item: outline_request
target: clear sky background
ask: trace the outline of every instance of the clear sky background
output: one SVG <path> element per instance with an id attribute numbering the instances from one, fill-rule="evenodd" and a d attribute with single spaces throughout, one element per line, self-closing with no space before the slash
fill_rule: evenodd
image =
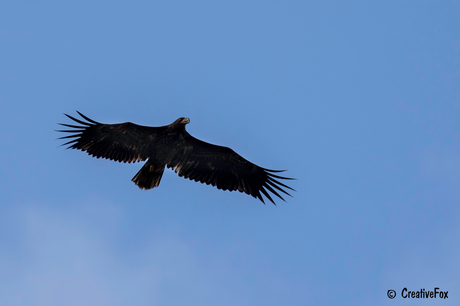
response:
<path id="1" fill-rule="evenodd" d="M 0 305 L 460 305 L 460 139 L 460 3 L 456 1 L 54 1 L 5 1 L 0 1 Z M 297 190 L 287 201 L 264 205 L 246 194 L 223 191 L 178 177 L 172 170 L 166 170 L 159 188 L 143 192 L 130 181 L 143 164 L 124 164 L 90 157 L 83 152 L 61 148 L 57 123 L 71 123 L 62 113 L 76 115 L 75 110 L 103 123 L 131 122 L 154 126 L 167 125 L 182 115 L 192 119 L 187 131 L 201 140 L 230 147 L 255 164 L 272 169 L 287 169 L 286 175 L 299 179 L 289 184 Z M 449 300 L 406 300 L 399 295 L 404 286 L 413 291 L 423 289 L 449 291 Z M 394 301 L 386 297 L 389 288 L 398 292 Z"/>

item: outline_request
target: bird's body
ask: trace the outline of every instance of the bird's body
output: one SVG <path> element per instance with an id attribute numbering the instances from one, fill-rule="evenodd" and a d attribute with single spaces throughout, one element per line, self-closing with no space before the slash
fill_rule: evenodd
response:
<path id="1" fill-rule="evenodd" d="M 264 202 L 261 193 L 274 203 L 267 190 L 284 200 L 276 190 L 289 195 L 283 188 L 294 190 L 276 179 L 291 179 L 272 174 L 280 171 L 262 168 L 248 161 L 229 148 L 206 143 L 191 136 L 185 129 L 185 125 L 191 121 L 187 118 L 181 117 L 168 126 L 150 127 L 137 125 L 129 122 L 118 124 L 103 124 L 90 119 L 78 112 L 78 114 L 87 122 L 65 115 L 82 126 L 60 124 L 72 128 L 72 130 L 60 130 L 60 132 L 74 133 L 60 138 L 76 138 L 64 144 L 70 144 L 69 148 L 82 150 L 95 157 L 130 163 L 148 160 L 132 180 L 140 189 L 150 189 L 158 186 L 164 171 L 165 167 L 173 169 L 179 176 L 217 187 L 218 189 L 244 192 Z"/>

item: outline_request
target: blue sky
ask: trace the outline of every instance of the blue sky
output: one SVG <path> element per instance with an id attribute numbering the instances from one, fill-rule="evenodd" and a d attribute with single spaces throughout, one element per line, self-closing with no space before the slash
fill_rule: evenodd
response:
<path id="1" fill-rule="evenodd" d="M 454 1 L 321 2 L 291 1 L 7 1 L 0 2 L 0 168 L 0 305 L 458 305 L 460 292 L 459 204 L 460 200 L 460 124 L 460 4 Z M 76 115 L 75 110 L 103 123 L 131 122 L 153 126 L 167 125 L 182 115 L 192 119 L 187 131 L 201 140 L 230 147 L 255 164 L 272 169 L 287 169 L 286 175 L 298 178 L 290 185 L 297 190 L 286 202 L 265 205 L 242 193 L 225 192 L 178 177 L 172 170 L 166 170 L 159 188 L 143 192 L 130 181 L 143 164 L 124 164 L 92 158 L 81 152 L 60 147 L 57 122 L 70 123 L 63 113 Z M 449 300 L 406 300 L 399 295 L 404 286 L 413 291 L 437 287 L 449 293 Z M 399 294 L 393 301 L 386 296 L 390 288 Z"/>

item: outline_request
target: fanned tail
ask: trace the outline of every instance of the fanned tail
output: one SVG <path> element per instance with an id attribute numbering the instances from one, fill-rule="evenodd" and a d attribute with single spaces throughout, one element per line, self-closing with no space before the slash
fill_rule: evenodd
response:
<path id="1" fill-rule="evenodd" d="M 156 165 L 149 161 L 147 161 L 137 174 L 133 177 L 132 181 L 141 189 L 151 189 L 159 186 L 165 167 L 165 165 Z"/>

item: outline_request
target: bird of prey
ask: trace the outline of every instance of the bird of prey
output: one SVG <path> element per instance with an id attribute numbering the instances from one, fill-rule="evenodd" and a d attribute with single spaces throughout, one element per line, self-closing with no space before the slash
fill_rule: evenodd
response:
<path id="1" fill-rule="evenodd" d="M 274 174 L 285 170 L 271 170 L 257 166 L 242 157 L 229 148 L 204 142 L 190 135 L 184 127 L 190 122 L 189 118 L 180 117 L 169 125 L 158 127 L 152 127 L 137 125 L 130 122 L 115 124 L 104 124 L 95 121 L 76 111 L 86 121 L 64 114 L 69 118 L 81 125 L 59 124 L 71 128 L 70 130 L 58 130 L 58 132 L 72 133 L 58 139 L 72 139 L 62 145 L 69 145 L 69 148 L 85 151 L 91 156 L 129 163 L 148 160 L 132 180 L 140 189 L 151 189 L 159 186 L 165 167 L 171 168 L 181 177 L 214 186 L 221 190 L 240 191 L 257 198 L 265 204 L 262 194 L 276 205 L 272 198 L 270 193 L 275 195 L 284 201 L 280 193 L 291 196 L 285 189 L 295 190 L 279 181 L 293 179 Z"/>

